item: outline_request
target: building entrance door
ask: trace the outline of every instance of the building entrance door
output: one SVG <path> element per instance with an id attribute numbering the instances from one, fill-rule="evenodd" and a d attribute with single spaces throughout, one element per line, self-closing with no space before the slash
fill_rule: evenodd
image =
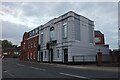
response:
<path id="1" fill-rule="evenodd" d="M 53 49 L 51 47 L 50 52 L 50 62 L 53 62 Z"/>
<path id="2" fill-rule="evenodd" d="M 43 61 L 43 52 L 40 53 L 40 58 L 42 59 L 40 59 L 42 63 Z"/>
<path id="3" fill-rule="evenodd" d="M 68 49 L 64 49 L 64 63 L 68 63 Z"/>

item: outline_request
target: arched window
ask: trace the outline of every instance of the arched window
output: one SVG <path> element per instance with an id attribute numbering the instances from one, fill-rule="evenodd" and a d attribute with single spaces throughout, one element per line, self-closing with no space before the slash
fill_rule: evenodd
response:
<path id="1" fill-rule="evenodd" d="M 54 27 L 51 27 L 50 30 L 50 40 L 55 40 L 55 31 Z"/>

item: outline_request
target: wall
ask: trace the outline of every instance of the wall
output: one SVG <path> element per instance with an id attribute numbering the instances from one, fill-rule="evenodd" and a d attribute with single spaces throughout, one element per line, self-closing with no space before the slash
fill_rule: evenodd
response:
<path id="1" fill-rule="evenodd" d="M 103 54 L 109 54 L 109 48 L 104 46 L 95 45 L 96 52 L 97 52 L 99 48 L 102 53 Z"/>
<path id="2" fill-rule="evenodd" d="M 88 55 L 96 55 L 95 47 L 94 44 L 95 44 L 93 39 L 94 37 L 94 23 L 86 18 L 85 18 L 81 16 L 82 17 L 78 17 L 78 19 L 74 18 L 74 25 L 70 26 L 69 27 L 69 31 L 72 31 L 69 33 L 74 35 L 71 37 L 74 37 L 70 40 L 74 41 L 69 43 L 69 45 L 73 45 L 68 47 L 69 52 L 68 50 L 69 54 L 68 53 L 69 59 L 68 57 L 69 61 L 72 61 L 73 56 Z M 92 34 L 90 35 L 89 36 L 89 32 L 91 29 Z M 94 58 L 90 61 L 95 61 L 95 56 Z M 71 22 L 73 22 L 72 19 Z M 72 30 L 73 31 L 70 30 L 71 28 Z M 90 42 L 91 40 L 91 44 Z M 90 24 L 92 25 L 89 25 Z"/>
<path id="3" fill-rule="evenodd" d="M 52 20 L 45 24 L 42 28 L 45 28 L 39 32 L 43 32 L 44 38 L 44 44 L 40 46 L 42 47 L 41 50 L 43 53 L 43 60 L 45 61 L 49 61 L 49 55 L 48 50 L 46 50 L 46 43 L 51 39 L 49 39 L 50 37 L 50 27 L 53 26 L 54 26 L 54 27 L 56 31 L 56 35 L 55 35 L 57 42 L 57 44 L 55 48 L 54 49 L 54 53 L 53 57 L 54 61 L 64 61 L 64 57 L 63 48 L 65 48 L 65 45 L 67 49 L 68 47 L 68 60 L 70 61 L 72 60 L 72 56 L 75 55 L 87 55 L 96 54 L 95 51 L 93 44 L 94 44 L 94 40 L 92 45 L 91 43 L 90 45 L 90 39 L 94 37 L 94 32 L 91 37 L 89 34 L 89 27 L 93 28 L 92 29 L 92 33 L 94 29 L 94 26 L 90 26 L 89 24 L 95 25 L 94 24 L 94 23 L 86 18 L 81 16 L 76 16 L 76 14 L 72 13 L 68 13 L 68 14 L 58 18 L 54 20 Z M 63 23 L 66 22 L 67 22 L 68 30 L 68 39 L 63 39 Z M 57 56 L 57 49 L 59 49 L 60 54 L 59 59 Z M 54 24 L 53 25 L 54 21 L 56 21 L 60 19 L 65 19 L 62 21 L 60 21 Z M 47 55 L 46 59 L 45 57 L 45 50 Z M 74 17 L 70 17 L 66 18 L 68 16 L 74 16 Z M 79 19 L 76 19 L 75 16 L 78 18 Z M 63 43 L 63 42 L 67 42 L 68 43 Z M 41 38 L 40 34 L 39 35 Z M 80 53 L 81 52 L 83 53 Z"/>
<path id="4" fill-rule="evenodd" d="M 37 35 L 35 36 L 31 37 L 33 38 L 27 39 L 27 43 L 29 43 L 27 45 L 30 43 L 33 42 L 33 47 L 31 48 L 32 47 L 28 48 L 28 45 L 27 48 L 27 59 L 31 61 L 37 61 L 38 55 L 38 42 L 39 36 Z M 36 46 L 35 48 L 34 44 L 36 40 Z M 32 54 L 32 59 L 30 59 L 30 55 Z M 34 57 L 35 54 L 35 59 Z M 29 55 L 29 59 L 28 57 Z M 30 44 L 30 46 L 31 46 L 31 45 Z"/>

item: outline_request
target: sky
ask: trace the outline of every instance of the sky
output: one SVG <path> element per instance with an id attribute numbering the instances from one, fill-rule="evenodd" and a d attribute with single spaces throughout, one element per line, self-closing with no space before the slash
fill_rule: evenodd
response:
<path id="1" fill-rule="evenodd" d="M 2 28 L 0 28 L 2 31 L 2 38 L 0 39 L 7 39 L 11 41 L 15 44 L 19 45 L 22 39 L 23 33 L 29 31 L 37 27 L 46 23 L 50 20 L 54 18 L 64 14 L 68 12 L 69 11 L 73 11 L 94 21 L 95 26 L 95 30 L 99 30 L 104 34 L 105 38 L 105 43 L 110 45 L 111 50 L 112 49 L 114 49 L 118 48 L 118 3 L 116 2 L 2 2 L 2 4 L 0 6 L 0 21 L 2 25 Z M 1 34 L 1 31 L 0 32 Z"/>
<path id="2" fill-rule="evenodd" d="M 118 41 L 119 47 L 118 47 L 120 50 L 120 1 L 118 4 L 118 29 L 119 27 L 118 31 L 119 29 L 118 34 Z"/>

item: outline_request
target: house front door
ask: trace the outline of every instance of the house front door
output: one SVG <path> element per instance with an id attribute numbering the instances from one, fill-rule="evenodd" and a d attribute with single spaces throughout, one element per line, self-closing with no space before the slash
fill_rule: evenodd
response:
<path id="1" fill-rule="evenodd" d="M 50 52 L 50 62 L 53 62 L 53 49 L 51 47 Z"/>
<path id="2" fill-rule="evenodd" d="M 64 63 L 68 63 L 68 49 L 64 49 Z"/>
<path id="3" fill-rule="evenodd" d="M 40 58 L 42 59 L 40 59 L 42 63 L 43 61 L 43 52 L 40 53 Z"/>

